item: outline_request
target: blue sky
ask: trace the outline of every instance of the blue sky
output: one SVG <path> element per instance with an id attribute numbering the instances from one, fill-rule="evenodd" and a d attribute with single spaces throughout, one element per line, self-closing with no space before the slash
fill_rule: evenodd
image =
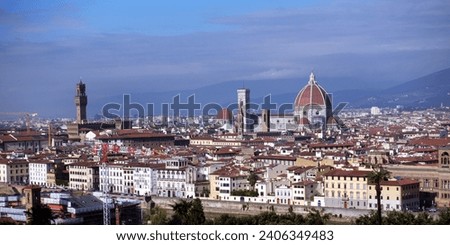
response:
<path id="1" fill-rule="evenodd" d="M 173 91 L 200 87 L 227 81 L 278 79 L 299 79 L 299 88 L 305 83 L 311 70 L 315 71 L 318 78 L 337 79 L 347 78 L 349 82 L 341 85 L 343 90 L 350 87 L 365 88 L 394 85 L 433 72 L 450 67 L 450 2 L 443 0 L 355 1 L 347 0 L 325 1 L 256 1 L 16 1 L 0 1 L 0 111 L 37 111 L 47 115 L 72 115 L 74 85 L 81 76 L 88 85 L 88 94 L 99 98 L 124 92 Z M 340 85 L 333 84 L 332 90 L 338 90 Z M 49 105 L 56 106 L 49 110 Z"/>

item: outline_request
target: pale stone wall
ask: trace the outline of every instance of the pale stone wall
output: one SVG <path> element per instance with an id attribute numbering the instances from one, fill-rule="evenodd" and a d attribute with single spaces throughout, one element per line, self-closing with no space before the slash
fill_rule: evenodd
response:
<path id="1" fill-rule="evenodd" d="M 265 211 L 270 211 L 270 206 L 273 206 L 276 213 L 288 213 L 289 205 L 270 204 L 260 203 L 255 203 L 224 201 L 205 199 L 201 199 L 203 207 L 205 212 L 229 214 L 250 214 L 254 215 Z M 333 215 L 340 215 L 340 214 L 344 217 L 348 217 L 355 218 L 370 212 L 369 210 L 352 209 L 330 208 L 325 208 L 325 212 L 330 213 Z M 152 197 L 152 200 L 159 206 L 165 209 L 171 209 L 170 205 L 175 203 L 180 199 L 170 198 L 156 197 Z M 308 211 L 307 207 L 303 206 L 292 206 L 295 213 L 306 214 Z M 243 204 L 250 205 L 248 209 L 243 210 Z"/>

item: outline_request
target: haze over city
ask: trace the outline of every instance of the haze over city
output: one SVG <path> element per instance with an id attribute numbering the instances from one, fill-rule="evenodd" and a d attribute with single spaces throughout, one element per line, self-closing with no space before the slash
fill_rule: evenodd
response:
<path id="1" fill-rule="evenodd" d="M 32 111 L 47 117 L 74 117 L 73 102 L 74 84 L 81 79 L 87 84 L 90 97 L 89 115 L 99 112 L 101 105 L 124 93 L 156 93 L 195 89 L 231 81 L 267 81 L 261 89 L 269 93 L 276 89 L 280 94 L 298 90 L 306 83 L 310 72 L 314 71 L 320 81 L 331 92 L 349 89 L 386 88 L 450 67 L 450 4 L 446 1 L 374 1 L 370 2 L 352 1 L 228 1 L 219 3 L 207 1 L 134 1 L 130 2 L 76 1 L 48 1 L 30 2 L 2 1 L 0 5 L 0 95 L 1 111 Z M 276 83 L 287 79 L 298 81 L 295 88 Z M 146 102 L 152 102 L 150 95 Z"/>
<path id="2" fill-rule="evenodd" d="M 318 229 L 317 225 L 421 225 L 420 232 L 377 230 L 379 234 L 402 237 L 399 242 L 425 243 L 446 233 L 424 225 L 450 225 L 450 4 L 446 1 L 327 1 L 190 1 L 48 1 L 2 1 L 0 7 L 0 225 L 151 225 L 155 228 L 124 230 L 80 230 L 77 239 L 92 238 L 123 241 L 271 241 L 340 241 L 347 239 L 363 241 L 368 230 L 337 229 L 333 226 Z M 48 238 L 46 231 L 13 230 L 26 236 L 9 236 L 24 243 Z M 62 240 L 72 236 L 73 228 L 66 234 L 56 227 L 52 239 Z M 188 225 L 197 231 L 169 227 L 160 225 Z M 249 225 L 244 229 L 227 231 L 229 225 Z M 221 225 L 213 232 L 207 231 L 211 225 Z M 4 234 L 14 234 L 6 228 Z"/>

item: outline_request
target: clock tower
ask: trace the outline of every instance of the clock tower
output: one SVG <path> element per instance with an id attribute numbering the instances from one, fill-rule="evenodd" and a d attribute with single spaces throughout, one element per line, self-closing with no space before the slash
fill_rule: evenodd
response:
<path id="1" fill-rule="evenodd" d="M 77 113 L 77 123 L 81 124 L 82 123 L 86 122 L 87 119 L 86 114 L 87 98 L 86 91 L 85 93 L 86 88 L 85 84 L 80 80 L 80 81 L 76 86 L 76 91 L 75 102 Z"/>

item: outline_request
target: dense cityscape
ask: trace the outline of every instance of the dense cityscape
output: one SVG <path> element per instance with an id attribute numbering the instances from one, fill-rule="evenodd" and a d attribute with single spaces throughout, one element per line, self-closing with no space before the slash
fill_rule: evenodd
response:
<path id="1" fill-rule="evenodd" d="M 385 215 L 394 212 L 411 213 L 416 216 L 426 212 L 431 220 L 450 206 L 450 139 L 448 133 L 450 129 L 450 108 L 443 106 L 431 109 L 406 109 L 400 106 L 392 108 L 340 109 L 336 111 L 330 96 L 311 73 L 308 80 L 299 83 L 300 90 L 293 100 L 292 110 L 277 114 L 272 108 L 250 109 L 250 88 L 236 88 L 236 108 L 216 108 L 216 114 L 180 116 L 178 112 L 159 115 L 88 119 L 88 84 L 81 81 L 74 83 L 76 119 L 42 119 L 32 112 L 17 112 L 3 113 L 16 119 L 2 121 L 0 127 L 0 219 L 2 223 L 20 224 L 36 222 L 45 208 L 51 217 L 51 224 L 134 224 L 151 223 L 145 214 L 154 210 L 175 210 L 178 201 L 189 203 L 201 201 L 201 208 L 210 214 L 226 213 L 240 215 L 257 215 L 264 212 L 310 214 L 311 210 L 322 210 L 338 221 L 350 223 L 377 210 Z"/>
<path id="2" fill-rule="evenodd" d="M 383 237 L 392 243 L 440 243 L 450 219 L 450 1 L 439 0 L 417 1 L 286 0 L 230 1 L 116 1 L 68 0 L 6 1 L 0 1 L 0 229 L 3 244 L 19 241 L 33 244 L 52 241 L 84 243 L 114 243 L 136 241 L 157 241 L 161 245 L 182 241 L 247 244 L 251 241 L 283 242 L 328 241 L 350 244 L 375 239 L 367 234 Z"/>

